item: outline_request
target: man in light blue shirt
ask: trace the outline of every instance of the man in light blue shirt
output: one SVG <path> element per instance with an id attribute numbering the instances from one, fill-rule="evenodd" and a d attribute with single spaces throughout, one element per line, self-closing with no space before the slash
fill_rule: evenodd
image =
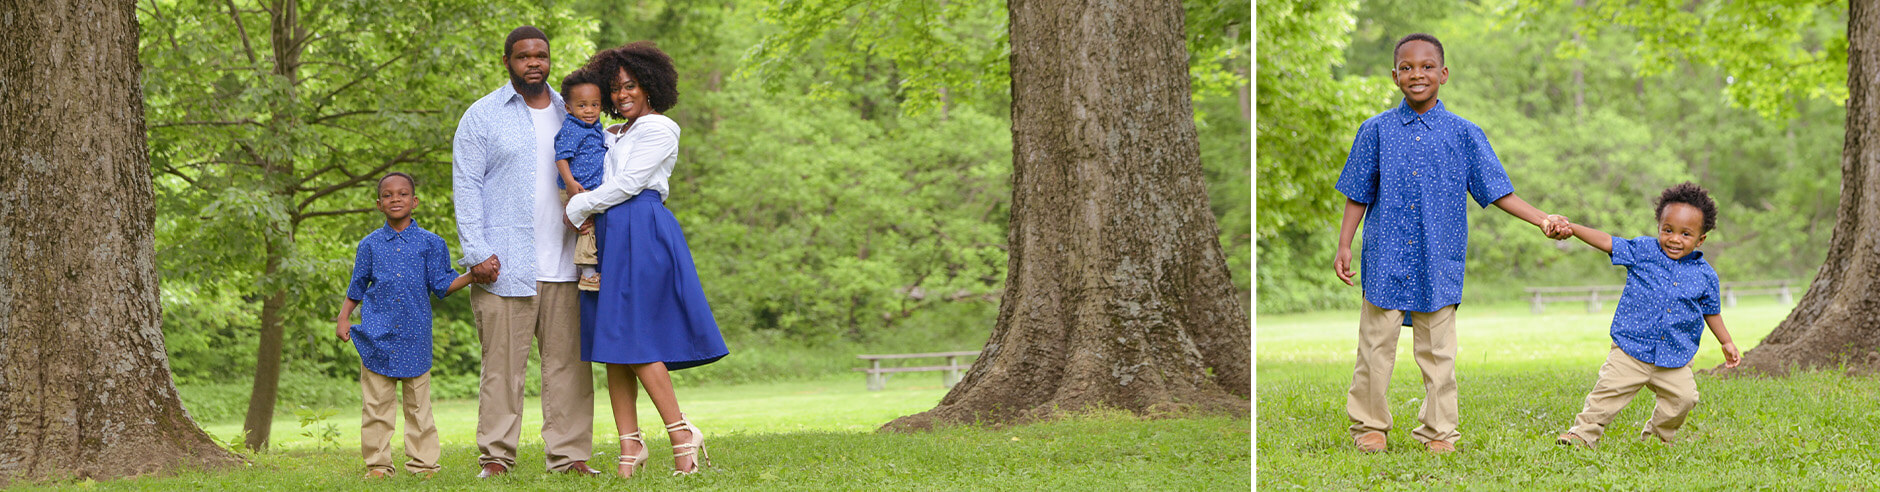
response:
<path id="1" fill-rule="evenodd" d="M 549 88 L 550 52 L 547 38 L 537 27 L 522 26 L 509 33 L 502 58 L 511 82 L 473 103 L 460 120 L 453 144 L 453 187 L 463 264 L 480 278 L 495 278 L 494 283 L 478 284 L 470 296 L 482 351 L 477 439 L 481 479 L 508 472 L 513 467 L 520 434 L 524 379 L 531 341 L 541 339 L 543 438 L 549 470 L 596 475 L 586 462 L 591 456 L 593 396 L 590 368 L 580 360 L 579 306 L 572 258 L 574 233 L 565 223 L 555 183 L 558 175 L 553 159 L 553 139 L 565 114 L 563 100 Z"/>

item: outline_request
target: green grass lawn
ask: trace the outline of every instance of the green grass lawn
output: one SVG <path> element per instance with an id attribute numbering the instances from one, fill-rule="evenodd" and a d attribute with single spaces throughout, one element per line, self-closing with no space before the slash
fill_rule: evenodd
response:
<path id="1" fill-rule="evenodd" d="M 358 399 L 332 404 L 333 415 L 309 428 L 335 427 L 338 435 L 331 443 L 305 433 L 297 417 L 278 418 L 273 427 L 274 452 L 255 456 L 252 465 L 237 470 L 214 472 L 191 471 L 170 476 L 101 482 L 41 484 L 45 486 L 109 489 L 222 490 L 454 489 L 481 488 L 569 490 L 692 488 L 727 490 L 966 490 L 978 489 L 1075 490 L 1121 489 L 1246 490 L 1251 486 L 1251 425 L 1247 419 L 1219 417 L 1149 420 L 1111 413 L 1092 413 L 1039 424 L 1006 428 L 958 427 L 917 434 L 875 433 L 875 429 L 893 418 L 932 408 L 945 393 L 937 373 L 895 376 L 885 391 L 867 392 L 862 375 L 789 383 L 678 388 L 687 416 L 704 430 L 714 466 L 693 477 L 671 477 L 670 446 L 650 402 L 641 395 L 641 424 L 653 453 L 649 466 L 631 481 L 545 474 L 539 403 L 533 398 L 526 403 L 520 454 L 515 472 L 490 484 L 475 478 L 477 450 L 474 441 L 476 400 L 438 401 L 433 409 L 443 447 L 443 472 L 428 481 L 402 473 L 388 482 L 361 482 L 364 471 L 358 448 Z M 604 391 L 596 394 L 595 467 L 610 471 L 617 452 L 616 437 Z M 240 433 L 240 420 L 206 423 L 205 430 L 225 441 Z M 394 459 L 402 464 L 402 436 L 394 439 Z"/>
<path id="2" fill-rule="evenodd" d="M 1411 329 L 1404 330 L 1390 392 L 1393 427 L 1387 452 L 1364 456 L 1351 445 L 1344 403 L 1353 372 L 1357 311 L 1257 317 L 1257 470 L 1260 489 L 1428 489 L 1769 490 L 1874 489 L 1880 478 L 1880 456 L 1872 447 L 1880 442 L 1880 379 L 1816 372 L 1781 379 L 1697 377 L 1701 400 L 1672 446 L 1636 439 L 1653 403 L 1646 389 L 1618 416 L 1597 450 L 1559 447 L 1552 439 L 1570 426 L 1606 355 L 1613 303 L 1602 313 L 1588 313 L 1579 305 L 1555 304 L 1543 315 L 1530 315 L 1525 303 L 1463 306 L 1456 316 L 1460 350 L 1456 364 L 1462 417 L 1459 453 L 1446 456 L 1426 455 L 1410 435 L 1424 390 L 1412 354 Z M 1744 298 L 1740 305 L 1723 310 L 1724 319 L 1741 349 L 1753 348 L 1792 308 L 1767 298 Z M 1704 370 L 1723 363 L 1716 340 L 1706 333 L 1694 366 Z"/>

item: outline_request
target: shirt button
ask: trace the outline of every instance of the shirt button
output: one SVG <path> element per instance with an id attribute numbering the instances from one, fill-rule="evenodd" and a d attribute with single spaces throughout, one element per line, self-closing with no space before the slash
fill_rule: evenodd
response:
<path id="1" fill-rule="evenodd" d="M 1415 141 L 1420 141 L 1420 136 L 1415 138 Z"/>
<path id="2" fill-rule="evenodd" d="M 1679 283 L 1677 282 L 1673 282 L 1674 287 L 1675 286 L 1679 285 Z"/>

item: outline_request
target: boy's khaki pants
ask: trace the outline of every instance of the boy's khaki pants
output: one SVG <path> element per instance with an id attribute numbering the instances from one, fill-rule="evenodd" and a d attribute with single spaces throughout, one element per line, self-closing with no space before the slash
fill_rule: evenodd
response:
<path id="1" fill-rule="evenodd" d="M 1417 419 L 1423 424 L 1411 433 L 1420 443 L 1438 440 L 1454 442 L 1461 436 L 1456 429 L 1459 422 L 1458 392 L 1454 369 L 1457 344 L 1454 319 L 1456 305 L 1450 305 L 1431 313 L 1414 313 L 1413 319 L 1415 359 L 1422 372 L 1425 394 Z M 1404 311 L 1383 309 L 1365 301 L 1361 316 L 1356 367 L 1347 402 L 1347 412 L 1354 424 L 1348 429 L 1354 438 L 1369 432 L 1388 432 L 1393 424 L 1389 409 L 1388 388 L 1395 361 Z"/>
<path id="2" fill-rule="evenodd" d="M 1641 432 L 1641 437 L 1652 436 L 1666 442 L 1671 441 L 1691 410 L 1700 401 L 1693 372 L 1688 365 L 1677 368 L 1663 368 L 1642 362 L 1627 354 L 1615 344 L 1601 368 L 1593 391 L 1587 396 L 1583 410 L 1575 418 L 1575 425 L 1568 431 L 1590 443 L 1597 442 L 1602 436 L 1606 427 L 1631 400 L 1641 387 L 1649 387 L 1656 395 L 1656 404 L 1652 415 Z"/>
<path id="3" fill-rule="evenodd" d="M 403 413 L 405 420 L 405 451 L 409 459 L 404 468 L 411 473 L 437 472 L 440 453 L 439 438 L 432 416 L 429 388 L 430 372 L 412 378 L 392 378 L 378 374 L 361 366 L 361 381 L 363 406 L 361 435 L 363 455 L 367 468 L 393 472 L 390 441 L 393 433 L 399 400 L 398 389 L 402 381 Z"/>

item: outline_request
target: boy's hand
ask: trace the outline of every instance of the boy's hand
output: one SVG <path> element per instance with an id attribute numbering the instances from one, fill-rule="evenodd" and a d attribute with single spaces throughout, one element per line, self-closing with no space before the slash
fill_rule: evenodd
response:
<path id="1" fill-rule="evenodd" d="M 567 187 L 567 191 L 569 192 L 570 196 L 577 195 L 589 191 L 577 182 Z"/>
<path id="2" fill-rule="evenodd" d="M 1573 232 L 1570 221 L 1567 217 L 1559 215 L 1548 215 L 1545 222 L 1542 227 L 1542 233 L 1551 239 L 1558 240 L 1563 240 L 1573 238 Z"/>
<path id="3" fill-rule="evenodd" d="M 1351 280 L 1352 274 L 1349 268 L 1352 257 L 1352 253 L 1348 247 L 1339 248 L 1335 257 L 1333 268 L 1339 279 L 1348 285 L 1354 285 Z"/>
<path id="4" fill-rule="evenodd" d="M 1720 346 L 1726 359 L 1725 368 L 1733 368 L 1738 366 L 1741 361 L 1741 355 L 1734 343 L 1725 343 Z"/>
<path id="5" fill-rule="evenodd" d="M 336 335 L 343 341 L 350 342 L 350 325 L 347 319 L 338 319 Z"/>
<path id="6" fill-rule="evenodd" d="M 592 234 L 594 223 L 592 217 L 588 217 L 577 229 L 579 234 L 584 235 Z"/>
<path id="7" fill-rule="evenodd" d="M 472 282 L 486 284 L 495 282 L 500 273 L 500 260 L 495 255 L 483 262 L 471 267 Z"/>

